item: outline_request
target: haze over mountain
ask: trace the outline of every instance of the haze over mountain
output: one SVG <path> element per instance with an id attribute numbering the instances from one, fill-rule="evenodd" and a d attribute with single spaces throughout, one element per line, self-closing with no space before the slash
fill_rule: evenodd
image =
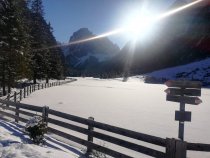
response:
<path id="1" fill-rule="evenodd" d="M 108 60 L 117 54 L 120 50 L 118 46 L 114 44 L 107 38 L 103 38 L 95 40 L 81 43 L 73 45 L 68 46 L 63 49 L 66 56 L 66 59 L 68 66 L 81 71 L 95 71 L 95 70 L 99 64 L 103 62 Z M 77 41 L 97 36 L 95 35 L 87 29 L 89 28 L 82 28 L 77 31 L 73 33 L 73 34 L 70 38 L 69 42 Z"/>

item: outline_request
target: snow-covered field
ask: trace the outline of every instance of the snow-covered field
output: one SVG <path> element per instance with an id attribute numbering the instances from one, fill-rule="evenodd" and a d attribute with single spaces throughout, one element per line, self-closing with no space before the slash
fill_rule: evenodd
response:
<path id="1" fill-rule="evenodd" d="M 174 121 L 175 114 L 175 110 L 179 110 L 179 104 L 172 102 L 166 102 L 166 95 L 163 91 L 167 88 L 165 85 L 149 84 L 145 84 L 137 77 L 131 77 L 128 82 L 122 82 L 121 79 L 114 79 L 104 80 L 92 78 L 78 78 L 78 81 L 60 86 L 37 91 L 24 100 L 23 103 L 26 103 L 41 106 L 48 105 L 50 108 L 86 118 L 93 116 L 97 122 L 98 121 L 144 133 L 164 138 L 168 137 L 170 138 L 174 137 L 177 138 L 178 132 L 178 122 Z M 186 105 L 186 110 L 192 112 L 192 122 L 185 123 L 185 140 L 190 142 L 199 143 L 206 143 L 210 144 L 210 105 L 209 107 L 210 99 L 210 89 L 202 89 L 202 94 L 201 98 L 203 103 L 199 105 Z M 208 158 L 210 157 L 210 153 L 206 153 L 190 152 L 187 156 L 196 158 L 197 157 Z"/>
<path id="2" fill-rule="evenodd" d="M 61 142 L 58 141 L 48 135 L 46 135 L 46 141 L 45 145 L 40 146 L 36 145 L 33 144 L 27 135 L 22 132 L 23 128 L 23 127 L 14 123 L 4 121 L 4 120 L 0 119 L 0 157 L 3 158 L 57 158 L 61 156 L 62 154 L 62 158 L 78 158 L 82 153 L 81 151 Z"/>

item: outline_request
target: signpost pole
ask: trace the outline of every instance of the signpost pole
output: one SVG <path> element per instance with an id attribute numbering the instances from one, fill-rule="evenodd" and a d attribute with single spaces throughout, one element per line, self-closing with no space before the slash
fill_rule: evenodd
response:
<path id="1" fill-rule="evenodd" d="M 179 127 L 178 136 L 182 142 L 183 140 L 184 142 L 184 122 L 187 121 L 191 122 L 191 112 L 187 111 L 185 111 L 185 104 L 199 105 L 199 104 L 203 102 L 197 97 L 194 96 L 201 96 L 201 86 L 202 86 L 201 82 L 195 81 L 181 81 L 169 80 L 171 81 L 167 81 L 166 84 L 169 88 L 168 88 L 164 91 L 167 93 L 166 100 L 168 101 L 179 102 L 180 104 L 180 111 L 176 111 L 175 114 L 175 120 L 178 121 L 179 121 Z"/>
<path id="2" fill-rule="evenodd" d="M 184 138 L 184 121 L 179 121 L 179 134 L 178 136 L 183 142 Z M 180 110 L 181 112 L 185 112 L 185 104 L 182 100 L 180 103 Z M 181 96 L 184 97 L 183 91 L 184 93 L 185 88 L 182 88 L 181 91 Z"/>

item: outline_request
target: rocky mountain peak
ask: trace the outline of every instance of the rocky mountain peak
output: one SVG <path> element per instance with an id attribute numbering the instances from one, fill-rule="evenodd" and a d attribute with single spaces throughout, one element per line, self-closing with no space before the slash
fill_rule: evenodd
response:
<path id="1" fill-rule="evenodd" d="M 91 32 L 90 32 L 88 28 L 80 28 L 78 31 L 74 32 L 72 36 L 71 36 L 69 41 L 71 42 L 74 41 L 83 39 L 92 37 L 95 35 Z"/>

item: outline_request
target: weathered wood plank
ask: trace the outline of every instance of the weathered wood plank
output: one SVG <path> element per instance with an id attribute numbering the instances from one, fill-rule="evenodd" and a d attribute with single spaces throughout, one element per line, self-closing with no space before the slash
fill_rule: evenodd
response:
<path id="1" fill-rule="evenodd" d="M 175 158 L 175 157 L 176 147 L 175 149 L 176 145 L 176 140 L 174 139 L 166 138 L 166 158 Z"/>
<path id="2" fill-rule="evenodd" d="M 0 115 L 1 114 L 8 117 L 19 120 L 20 121 L 25 123 L 29 120 L 13 115 L 13 114 L 2 111 L 0 111 Z"/>
<path id="3" fill-rule="evenodd" d="M 198 81 L 188 81 L 174 80 L 170 80 L 165 83 L 168 87 L 174 87 L 189 88 L 196 88 L 200 89 L 202 85 L 202 83 Z"/>
<path id="4" fill-rule="evenodd" d="M 199 104 L 203 102 L 197 97 L 193 97 L 181 96 L 167 95 L 166 98 L 167 101 L 178 102 L 182 102 L 186 104 L 198 105 Z"/>
<path id="5" fill-rule="evenodd" d="M 164 91 L 168 94 L 173 95 L 181 95 L 196 96 L 201 96 L 201 89 L 187 89 L 173 88 L 168 88 Z"/>
<path id="6" fill-rule="evenodd" d="M 177 121 L 181 121 L 182 122 L 186 121 L 190 122 L 191 120 L 191 112 L 187 111 L 175 111 L 175 120 Z"/>
<path id="7" fill-rule="evenodd" d="M 176 141 L 176 151 L 175 158 L 186 158 L 187 154 L 186 145 L 187 145 L 185 141 L 177 140 Z"/>
<path id="8" fill-rule="evenodd" d="M 87 135 L 91 133 L 93 137 L 109 142 L 126 148 L 139 152 L 152 156 L 160 157 L 164 157 L 164 153 L 151 149 L 138 145 L 134 143 L 129 142 L 124 140 L 107 135 L 94 131 L 90 132 L 89 130 L 75 125 L 69 124 L 68 123 L 57 120 L 50 118 L 48 118 L 48 122 L 62 127 L 70 129 L 74 131 L 81 132 L 79 133 L 85 134 Z"/>
<path id="9" fill-rule="evenodd" d="M 70 140 L 82 145 L 87 146 L 85 147 L 89 147 L 93 149 L 106 154 L 114 157 L 121 158 L 132 158 L 132 157 L 118 152 L 108 148 L 95 144 L 91 142 L 89 142 L 86 140 L 84 140 L 82 139 L 69 134 L 59 131 L 50 127 L 48 127 L 48 131 L 55 134 Z"/>
<path id="10" fill-rule="evenodd" d="M 94 131 L 92 131 L 92 135 L 95 139 L 96 138 L 112 143 L 116 145 L 118 145 L 137 152 L 142 153 L 146 155 L 153 156 L 151 157 L 161 158 L 165 157 L 165 153 L 159 151 L 146 147 L 130 142 L 129 142 L 125 140 L 120 139 L 112 136 L 106 135 L 105 134 Z"/>
<path id="11" fill-rule="evenodd" d="M 7 104 L 11 106 L 16 107 L 18 104 L 19 108 L 21 108 L 34 111 L 38 112 L 42 112 L 42 107 L 40 107 L 32 105 L 25 104 L 19 103 L 15 103 L 13 102 L 0 99 L 0 103 Z"/>
<path id="12" fill-rule="evenodd" d="M 66 119 L 83 124 L 87 125 L 91 125 L 97 128 L 114 133 L 118 134 L 131 138 L 139 140 L 150 143 L 161 146 L 165 146 L 166 142 L 165 143 L 165 139 L 158 137 L 153 136 L 129 130 L 118 127 L 117 127 L 110 125 L 94 121 L 89 120 L 87 119 L 72 115 L 57 111 L 50 109 L 49 110 L 49 114 L 53 115 Z"/>
<path id="13" fill-rule="evenodd" d="M 35 116 L 41 116 L 34 113 L 29 112 L 21 110 L 19 110 L 19 113 L 24 115 L 32 117 Z"/>
<path id="14" fill-rule="evenodd" d="M 88 135 L 89 133 L 88 129 L 87 129 L 74 125 L 61 121 L 55 119 L 49 118 L 48 117 L 48 122 L 62 127 L 65 128 L 78 132 L 84 134 Z"/>
<path id="15" fill-rule="evenodd" d="M 94 127 L 92 125 L 88 125 L 88 134 L 87 139 L 89 142 L 93 142 L 93 133 Z M 92 148 L 88 147 L 87 148 L 87 153 L 88 155 L 93 151 Z M 94 120 L 94 118 L 92 117 L 87 118 L 90 120 Z"/>
<path id="16" fill-rule="evenodd" d="M 5 105 L 4 107 L 4 104 L 2 104 L 1 106 L 0 104 L 0 108 L 2 108 L 4 110 L 9 110 L 15 112 L 17 110 L 15 108 L 9 107 Z"/>
<path id="17" fill-rule="evenodd" d="M 187 150 L 197 151 L 201 151 L 210 152 L 210 144 L 206 144 L 196 143 L 187 143 Z"/>
<path id="18" fill-rule="evenodd" d="M 32 117 L 35 116 L 39 116 L 41 115 L 37 115 L 37 114 L 25 111 L 19 109 L 19 113 L 25 115 Z M 11 107 L 3 106 L 5 105 L 0 105 L 1 108 L 6 110 L 10 110 L 11 111 L 16 112 L 16 109 Z"/>

